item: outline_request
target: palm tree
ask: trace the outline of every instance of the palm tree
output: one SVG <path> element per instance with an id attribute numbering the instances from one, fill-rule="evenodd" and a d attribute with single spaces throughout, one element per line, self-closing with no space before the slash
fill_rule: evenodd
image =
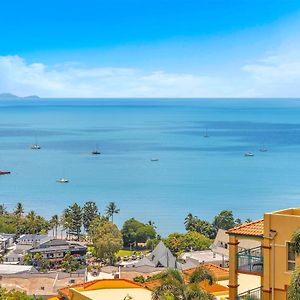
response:
<path id="1" fill-rule="evenodd" d="M 120 209 L 118 209 L 115 203 L 116 202 L 110 202 L 106 208 L 106 214 L 110 219 L 110 216 L 113 224 L 113 220 L 114 214 L 118 214 L 120 211 Z"/>
<path id="2" fill-rule="evenodd" d="M 0 204 L 0 215 L 3 215 L 7 213 L 6 208 L 4 204 Z"/>
<path id="3" fill-rule="evenodd" d="M 292 249 L 297 256 L 299 256 L 300 254 L 300 229 L 298 229 L 298 230 L 294 232 L 292 236 L 291 245 Z"/>
<path id="4" fill-rule="evenodd" d="M 154 221 L 150 220 L 148 221 L 148 225 L 154 228 L 155 229 L 157 229 L 157 226 L 156 226 Z"/>
<path id="5" fill-rule="evenodd" d="M 185 219 L 184 221 L 185 229 L 188 231 L 196 231 L 197 220 L 198 220 L 197 216 L 193 216 L 192 213 L 189 213 Z"/>
<path id="6" fill-rule="evenodd" d="M 57 229 L 60 224 L 60 222 L 59 218 L 57 214 L 53 215 L 50 221 L 50 226 L 51 224 L 52 228 L 55 232 L 55 238 L 57 238 Z"/>
<path id="7" fill-rule="evenodd" d="M 214 281 L 213 277 L 210 272 L 200 267 L 193 272 L 189 278 L 188 283 L 186 283 L 184 278 L 181 272 L 175 269 L 169 269 L 161 274 L 161 284 L 153 291 L 152 296 L 152 300 L 164 300 L 168 299 L 177 300 L 177 299 L 184 300 L 205 300 L 212 299 L 212 296 L 202 289 L 199 285 L 200 281 L 207 280 L 211 285 Z"/>
<path id="8" fill-rule="evenodd" d="M 14 213 L 15 215 L 21 217 L 24 212 L 24 208 L 22 203 L 18 202 L 15 208 Z"/>

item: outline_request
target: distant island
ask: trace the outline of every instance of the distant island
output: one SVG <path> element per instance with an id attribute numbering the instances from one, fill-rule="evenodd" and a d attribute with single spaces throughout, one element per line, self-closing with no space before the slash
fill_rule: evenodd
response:
<path id="1" fill-rule="evenodd" d="M 0 93 L 0 99 L 4 99 L 8 100 L 13 99 L 11 100 L 16 99 L 40 99 L 40 97 L 35 95 L 32 95 L 24 97 L 20 97 L 16 95 L 9 93 Z"/>

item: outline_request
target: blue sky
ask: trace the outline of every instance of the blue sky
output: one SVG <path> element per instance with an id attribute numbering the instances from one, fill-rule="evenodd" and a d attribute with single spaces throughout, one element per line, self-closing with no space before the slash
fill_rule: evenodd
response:
<path id="1" fill-rule="evenodd" d="M 107 1 L 95 0 L 76 1 L 62 0 L 12 0 L 1 2 L 0 37 L 0 92 L 13 92 L 21 95 L 30 94 L 53 97 L 196 97 L 300 97 L 300 89 L 296 84 L 300 78 L 299 31 L 300 1 L 290 0 L 165 0 L 111 0 Z"/>

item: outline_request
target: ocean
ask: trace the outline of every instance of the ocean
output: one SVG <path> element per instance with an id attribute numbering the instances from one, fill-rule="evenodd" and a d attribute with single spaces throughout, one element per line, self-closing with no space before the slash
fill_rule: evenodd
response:
<path id="1" fill-rule="evenodd" d="M 24 203 L 26 211 L 35 210 L 46 217 L 62 212 L 64 208 L 75 202 L 96 201 L 102 214 L 109 202 L 114 200 L 121 211 L 114 219 L 120 227 L 126 219 L 133 217 L 144 222 L 154 221 L 161 235 L 184 230 L 184 218 L 190 212 L 202 219 L 210 220 L 223 209 L 232 209 L 236 218 L 261 218 L 264 212 L 300 205 L 300 100 L 281 99 L 46 99 L 32 100 L 0 100 L 0 170 L 10 170 L 12 175 L 0 176 L 0 201 L 11 211 L 17 202 Z M 37 141 L 42 146 L 42 150 L 31 150 L 30 146 Z M 67 184 L 60 184 L 55 181 L 62 177 L 71 181 Z M 98 157 L 91 155 L 97 144 L 101 153 Z M 254 152 L 254 157 L 244 157 L 247 151 Z M 261 147 L 266 147 L 268 152 L 259 152 Z"/>

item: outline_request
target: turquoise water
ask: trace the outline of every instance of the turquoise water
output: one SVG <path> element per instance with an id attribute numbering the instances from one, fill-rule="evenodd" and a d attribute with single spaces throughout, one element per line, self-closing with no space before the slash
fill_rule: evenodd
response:
<path id="1" fill-rule="evenodd" d="M 23 202 L 27 211 L 33 209 L 48 217 L 55 213 L 59 213 L 68 205 L 76 201 L 80 203 L 90 200 L 96 201 L 102 213 L 108 202 L 115 201 L 122 211 L 115 218 L 119 226 L 128 218 L 135 217 L 144 221 L 153 220 L 161 234 L 183 230 L 184 217 L 190 212 L 202 218 L 209 220 L 222 209 L 232 209 L 238 218 L 260 218 L 264 212 L 299 205 L 300 201 L 300 101 L 284 99 L 280 100 L 91 100 L 38 100 L 0 101 L 0 169 L 12 170 L 12 175 L 0 176 L 0 202 L 12 210 L 18 200 Z M 39 151 L 30 150 L 30 145 L 35 142 L 35 136 L 43 148 Z M 94 157 L 90 153 L 98 143 L 103 155 Z M 59 184 L 55 181 L 63 176 L 70 180 L 70 184 Z M 269 151 L 263 154 L 257 150 L 265 144 Z M 243 157 L 246 151 L 254 151 L 255 157 Z M 202 137 L 207 127 L 209 138 Z M 159 162 L 151 162 L 150 158 L 159 158 Z"/>

